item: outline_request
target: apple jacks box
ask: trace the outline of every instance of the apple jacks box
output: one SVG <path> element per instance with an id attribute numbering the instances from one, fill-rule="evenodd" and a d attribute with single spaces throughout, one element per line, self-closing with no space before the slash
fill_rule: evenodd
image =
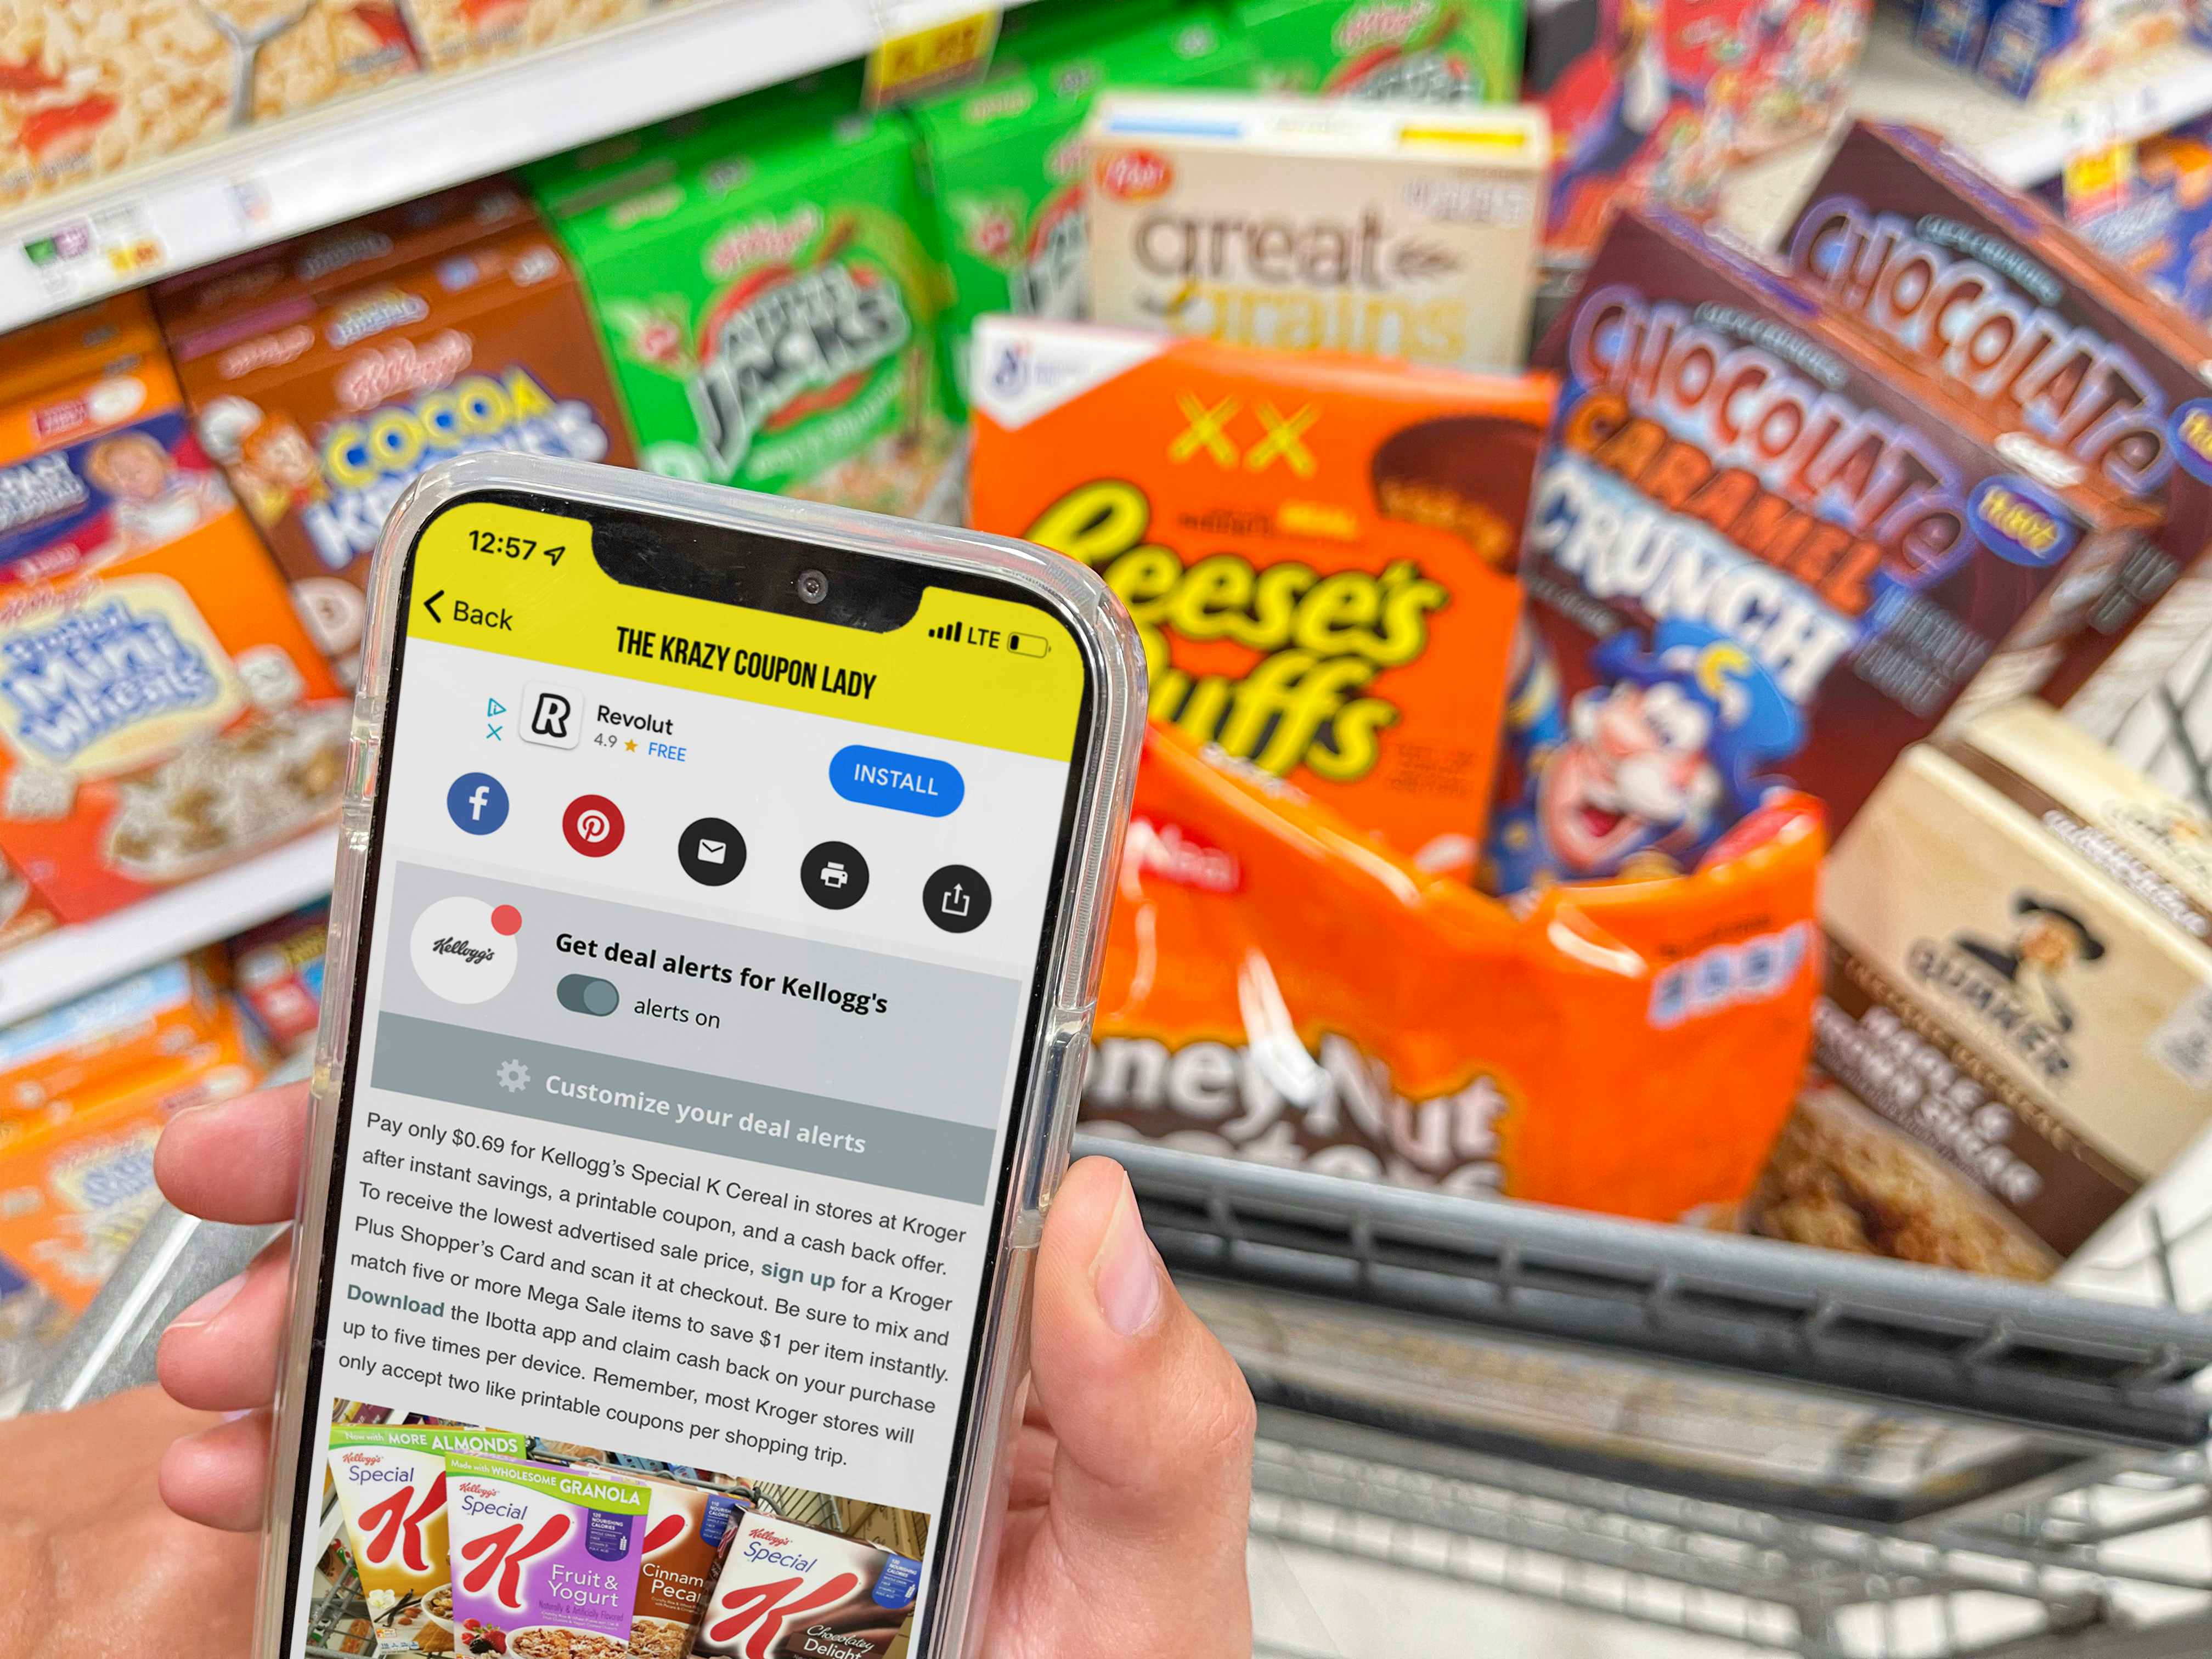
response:
<path id="1" fill-rule="evenodd" d="M 1564 377 L 1559 406 L 1538 465 L 1521 564 L 1532 617 L 1511 696 L 1502 807 L 1492 827 L 1492 884 L 1510 892 L 1545 880 L 1685 868 L 1778 787 L 1797 787 L 1821 799 L 1840 830 L 1901 750 L 1955 711 L 2032 690 L 2158 519 L 2027 430 L 2006 429 L 1745 253 L 1679 221 L 1635 210 L 1621 216 L 1581 290 L 1537 356 Z"/>

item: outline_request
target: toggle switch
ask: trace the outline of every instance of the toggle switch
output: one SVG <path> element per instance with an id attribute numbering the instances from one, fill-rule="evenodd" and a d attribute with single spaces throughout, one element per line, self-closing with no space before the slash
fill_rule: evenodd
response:
<path id="1" fill-rule="evenodd" d="M 562 978 L 556 988 L 556 998 L 562 1006 L 573 1012 L 599 1017 L 609 1016 L 621 1006 L 621 994 L 612 983 L 602 978 L 574 973 Z"/>

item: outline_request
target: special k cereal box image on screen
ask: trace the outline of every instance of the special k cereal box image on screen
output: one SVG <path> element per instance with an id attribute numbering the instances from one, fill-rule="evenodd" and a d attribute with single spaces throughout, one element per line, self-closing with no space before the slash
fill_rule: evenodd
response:
<path id="1" fill-rule="evenodd" d="M 0 406 L 0 848 L 65 921 L 81 921 L 286 839 L 334 810 L 342 778 L 348 707 L 293 613 L 283 585 L 191 429 L 167 359 L 150 350 L 88 369 L 82 355 L 60 354 L 68 377 L 40 384 L 27 374 L 13 403 Z M 150 337 L 152 324 L 134 298 L 136 337 Z"/>
<path id="2" fill-rule="evenodd" d="M 449 1536 L 453 1553 L 452 1614 L 458 1628 L 519 1659 L 584 1659 L 585 1656 L 623 1654 L 630 1641 L 651 1495 L 644 1484 L 616 1473 L 457 1454 L 447 1458 Z"/>
<path id="3" fill-rule="evenodd" d="M 1481 377 L 1331 355 L 1274 352 L 1080 325 L 1000 317 L 983 320 L 975 368 L 972 520 L 978 528 L 1027 538 L 1091 565 L 1127 605 L 1145 641 L 1153 717 L 1298 787 L 1429 869 L 1466 872 L 1482 829 L 1520 590 L 1513 568 L 1536 447 L 1550 408 L 1550 384 L 1540 377 Z"/>

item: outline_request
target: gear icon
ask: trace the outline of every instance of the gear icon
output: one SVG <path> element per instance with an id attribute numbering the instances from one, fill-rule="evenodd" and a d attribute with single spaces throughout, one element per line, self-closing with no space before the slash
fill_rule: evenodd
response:
<path id="1" fill-rule="evenodd" d="M 501 1062 L 497 1071 L 497 1079 L 501 1087 L 512 1093 L 520 1092 L 527 1087 L 531 1080 L 531 1073 L 527 1066 L 518 1059 L 510 1059 Z"/>

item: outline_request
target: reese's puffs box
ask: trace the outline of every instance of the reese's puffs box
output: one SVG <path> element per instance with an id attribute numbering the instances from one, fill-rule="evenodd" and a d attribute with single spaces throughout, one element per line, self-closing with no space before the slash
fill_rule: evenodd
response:
<path id="1" fill-rule="evenodd" d="M 1026 318 L 992 317 L 980 325 L 975 380 L 971 522 L 1061 551 L 1094 568 L 1131 611 L 1147 653 L 1152 715 L 1304 790 L 1430 869 L 1468 872 L 1484 820 L 1519 587 L 1512 569 L 1534 455 L 1552 393 L 1540 377 L 1489 377 L 1329 354 L 1285 352 Z"/>
<path id="2" fill-rule="evenodd" d="M 152 349 L 118 357 L 60 351 L 60 378 L 15 377 L 16 396 L 0 405 L 0 850 L 64 922 L 87 920 L 288 838 L 337 808 L 349 709 L 293 613 L 283 582 L 192 430 L 167 358 Z M 150 343 L 151 322 L 135 297 L 130 331 Z"/>
<path id="3" fill-rule="evenodd" d="M 1814 190 L 1786 242 L 1792 275 L 1904 348 L 1922 368 L 2035 433 L 2120 490 L 2155 501 L 2166 520 L 2095 605 L 2042 694 L 2088 730 L 2106 738 L 2212 623 L 2212 386 L 2205 380 L 2212 334 L 2147 293 L 2140 279 L 2093 250 L 2037 202 L 1992 179 L 1938 137 L 1906 127 L 1861 122 L 1853 127 Z"/>
<path id="4" fill-rule="evenodd" d="M 1507 893 L 1544 881 L 1684 868 L 1777 788 L 1799 787 L 1822 799 L 1839 835 L 1899 753 L 1953 714 L 2034 690 L 2101 595 L 2140 551 L 2159 516 L 1997 410 L 1966 402 L 1849 319 L 1837 317 L 1746 250 L 1659 211 L 1623 212 L 1571 307 L 1553 326 L 1536 360 L 1563 375 L 1559 407 L 1538 463 L 1521 565 L 1532 619 L 1516 674 L 1487 884 Z"/>
<path id="5" fill-rule="evenodd" d="M 1775 799 L 1730 832 L 1693 871 L 1670 878 L 1552 888 L 1511 905 L 1396 859 L 1302 793 L 1157 724 L 1149 728 L 1108 938 L 1083 1105 L 1087 1127 L 1249 1159 L 1468 1194 L 1491 1193 L 1661 1221 L 1728 1215 L 1749 1191 L 1788 1112 L 1809 1042 L 1820 971 L 1814 896 L 1823 844 L 1819 807 L 1802 795 Z"/>

